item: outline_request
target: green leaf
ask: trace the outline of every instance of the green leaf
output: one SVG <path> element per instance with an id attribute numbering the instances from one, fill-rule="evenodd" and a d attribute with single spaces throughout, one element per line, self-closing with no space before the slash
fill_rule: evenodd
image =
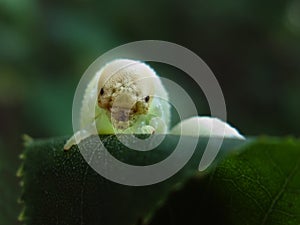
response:
<path id="1" fill-rule="evenodd" d="M 206 221 L 210 224 L 218 224 L 269 225 L 273 224 L 288 225 L 300 225 L 300 145 L 299 141 L 262 138 L 251 144 L 229 155 L 212 171 L 207 175 L 203 177 L 196 177 L 192 179 L 179 191 L 173 193 L 161 208 L 157 211 L 150 224 L 200 224 L 200 221 Z"/>
<path id="2" fill-rule="evenodd" d="M 105 179 L 88 166 L 76 146 L 69 151 L 64 153 L 63 148 L 66 138 L 58 138 L 46 140 L 36 140 L 27 145 L 23 155 L 24 160 L 21 172 L 24 185 L 22 199 L 24 203 L 24 210 L 20 217 L 24 224 L 31 225 L 35 224 L 86 225 L 101 224 L 105 225 L 160 224 L 199 224 L 203 222 L 210 224 L 299 224 L 300 200 L 300 170 L 298 166 L 300 158 L 300 145 L 299 141 L 264 138 L 248 142 L 227 139 L 224 143 L 216 161 L 218 165 L 205 172 L 197 172 L 197 167 L 208 139 L 200 139 L 195 153 L 189 162 L 181 171 L 171 178 L 163 182 L 150 186 L 136 187 L 117 184 Z M 167 157 L 172 151 L 178 140 L 176 136 L 168 135 L 163 142 L 157 149 L 147 152 L 139 152 L 128 149 L 118 142 L 115 136 L 99 136 L 112 155 L 121 161 L 136 165 L 143 165 L 155 163 Z M 84 140 L 83 145 L 93 147 L 93 140 L 96 136 Z"/>
<path id="3" fill-rule="evenodd" d="M 20 194 L 17 182 L 17 179 L 15 175 L 17 168 L 16 164 L 9 156 L 9 150 L 4 144 L 0 138 L 0 178 L 1 176 L 0 185 L 0 224 L 7 224 L 12 225 L 17 223 L 17 217 L 20 209 L 17 203 L 17 199 Z"/>
<path id="4" fill-rule="evenodd" d="M 165 199 L 169 191 L 182 183 L 197 171 L 197 167 L 204 148 L 208 139 L 201 139 L 201 140 L 192 161 L 181 171 L 175 176 L 163 182 L 154 185 L 141 187 L 127 186 L 111 182 L 98 174 L 89 166 L 80 153 L 77 146 L 73 147 L 68 151 L 64 153 L 63 148 L 66 138 L 56 138 L 58 139 L 38 140 L 28 142 L 22 157 L 24 161 L 19 173 L 23 181 L 23 194 L 21 199 L 24 203 L 24 211 L 21 213 L 20 218 L 24 224 L 30 225 L 37 224 L 58 224 L 63 225 L 90 224 L 133 224 L 141 218 L 148 218 L 160 202 Z M 115 136 L 104 136 L 99 136 L 110 152 L 121 161 L 137 165 L 151 164 L 160 161 L 169 155 L 172 151 L 178 140 L 177 136 L 168 135 L 158 149 L 146 152 L 140 152 L 128 149 L 119 142 Z M 225 141 L 222 150 L 219 155 L 220 158 L 229 148 L 245 142 L 237 140 Z M 91 150 L 97 146 L 93 140 L 98 136 L 94 136 L 83 141 L 82 146 L 89 146 Z"/>

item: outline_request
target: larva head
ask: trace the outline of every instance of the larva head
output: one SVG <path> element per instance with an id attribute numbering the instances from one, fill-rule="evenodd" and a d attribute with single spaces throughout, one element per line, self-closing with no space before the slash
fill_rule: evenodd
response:
<path id="1" fill-rule="evenodd" d="M 130 126 L 134 121 L 138 115 L 147 114 L 155 91 L 155 85 L 157 77 L 154 71 L 150 67 L 143 63 L 138 61 L 119 59 L 108 64 L 100 71 L 100 75 L 98 83 L 98 106 L 106 110 L 109 115 L 114 126 L 119 129 L 124 129 Z"/>

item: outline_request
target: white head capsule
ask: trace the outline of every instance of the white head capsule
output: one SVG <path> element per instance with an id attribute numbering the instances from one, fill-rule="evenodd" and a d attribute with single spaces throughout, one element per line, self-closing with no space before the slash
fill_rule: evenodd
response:
<path id="1" fill-rule="evenodd" d="M 131 60 L 115 60 L 104 67 L 100 72 L 97 89 L 98 95 L 97 99 L 98 105 L 101 109 L 105 110 L 114 126 L 119 129 L 125 129 L 132 125 L 139 115 L 147 115 L 152 102 L 152 99 L 155 94 L 155 90 L 159 81 L 156 74 L 150 67 L 143 63 Z"/>

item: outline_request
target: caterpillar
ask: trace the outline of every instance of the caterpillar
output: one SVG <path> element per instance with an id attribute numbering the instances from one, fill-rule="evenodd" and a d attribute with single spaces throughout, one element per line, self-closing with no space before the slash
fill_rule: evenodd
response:
<path id="1" fill-rule="evenodd" d="M 168 94 L 159 77 L 151 67 L 144 63 L 139 61 L 126 59 L 116 59 L 107 64 L 97 72 L 86 88 L 82 103 L 80 121 L 81 130 L 74 134 L 65 144 L 64 149 L 67 150 L 85 138 L 93 134 L 113 134 L 117 133 L 132 134 L 158 134 L 167 133 L 179 135 L 202 136 L 221 136 L 245 139 L 237 130 L 226 123 L 216 118 L 206 117 L 192 117 L 181 122 L 172 129 L 170 129 L 170 122 L 171 118 L 170 105 L 168 101 Z M 211 134 L 212 125 L 222 127 L 218 133 Z M 223 132 L 225 126 L 225 133 Z"/>

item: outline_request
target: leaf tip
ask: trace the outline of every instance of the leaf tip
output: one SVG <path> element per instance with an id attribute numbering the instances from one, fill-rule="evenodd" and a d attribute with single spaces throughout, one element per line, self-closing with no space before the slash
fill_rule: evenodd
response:
<path id="1" fill-rule="evenodd" d="M 25 147 L 29 146 L 33 141 L 33 138 L 26 134 L 23 134 L 22 137 L 23 143 Z"/>
<path id="2" fill-rule="evenodd" d="M 25 219 L 25 209 L 23 208 L 18 217 L 18 221 L 21 222 L 23 222 Z"/>

